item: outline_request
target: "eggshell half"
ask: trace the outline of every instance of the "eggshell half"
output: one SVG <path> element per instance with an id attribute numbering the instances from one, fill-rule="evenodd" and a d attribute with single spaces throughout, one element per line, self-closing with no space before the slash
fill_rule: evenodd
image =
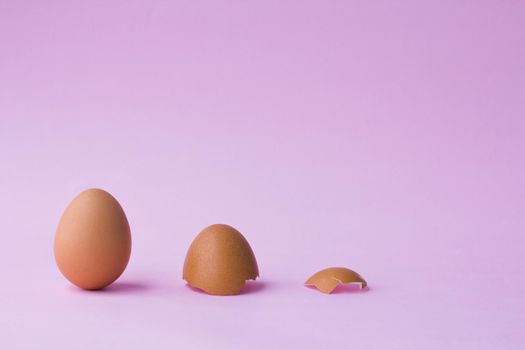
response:
<path id="1" fill-rule="evenodd" d="M 123 209 L 115 198 L 106 191 L 99 189 L 89 189 L 79 194 L 69 205 L 65 210 L 58 225 L 54 245 L 54 250 L 56 262 L 63 275 L 72 283 L 81 288 L 91 290 L 104 288 L 116 280 L 124 271 L 129 261 L 131 250 L 131 237 L 129 224 Z"/>
<path id="2" fill-rule="evenodd" d="M 330 294 L 339 284 L 360 283 L 362 289 L 367 287 L 367 282 L 356 272 L 347 268 L 341 267 L 332 267 L 320 271 L 311 276 L 305 283 L 305 285 L 310 286 L 314 286 L 322 292 Z"/>
<path id="3" fill-rule="evenodd" d="M 183 270 L 183 278 L 191 286 L 202 290 L 209 294 L 218 295 L 234 295 L 239 294 L 247 279 L 256 279 L 259 275 L 258 266 L 253 252 L 248 242 L 241 233 L 231 226 L 220 224 L 214 224 L 201 231 L 192 243 L 187 253 Z"/>

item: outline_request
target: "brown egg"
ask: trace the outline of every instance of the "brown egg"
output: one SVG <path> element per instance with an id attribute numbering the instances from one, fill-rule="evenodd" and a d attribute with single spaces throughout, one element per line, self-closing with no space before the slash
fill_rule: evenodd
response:
<path id="1" fill-rule="evenodd" d="M 367 287 L 367 282 L 356 272 L 347 268 L 341 267 L 332 267 L 320 271 L 311 276 L 305 283 L 305 285 L 310 286 L 314 286 L 322 292 L 325 293 L 330 293 L 340 284 L 359 283 L 362 289 Z"/>
<path id="2" fill-rule="evenodd" d="M 234 295 L 239 294 L 246 281 L 251 279 L 255 280 L 259 275 L 257 263 L 253 252 L 249 244 L 242 234 L 232 227 L 224 224 L 215 224 L 204 229 L 193 241 L 189 249 L 184 263 L 183 278 L 191 286 L 202 290 L 209 294 L 218 295 Z"/>
<path id="3" fill-rule="evenodd" d="M 131 250 L 131 241 L 130 228 L 125 213 L 116 199 L 108 192 L 98 189 L 89 189 L 79 194 L 66 208 L 58 225 L 55 238 L 54 249 L 56 262 L 63 275 L 72 283 L 81 288 L 92 290 L 104 288 L 116 280 L 124 271 L 129 261 Z"/>

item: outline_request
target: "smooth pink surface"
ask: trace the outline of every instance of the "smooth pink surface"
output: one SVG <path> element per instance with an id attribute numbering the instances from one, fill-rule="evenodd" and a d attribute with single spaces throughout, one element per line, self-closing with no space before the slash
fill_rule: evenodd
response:
<path id="1" fill-rule="evenodd" d="M 205 1 L 3 1 L 0 7 L 0 348 L 79 349 L 521 349 L 525 348 L 525 270 L 523 261 L 525 241 L 525 7 L 521 1 Z M 55 266 L 52 249 L 55 228 L 64 208 L 76 194 L 87 187 L 102 187 L 116 196 L 128 214 L 134 241 L 130 265 L 118 282 L 103 292 L 84 292 L 69 285 Z M 219 222 L 231 224 L 245 234 L 258 258 L 261 278 L 239 297 L 214 297 L 191 290 L 181 279 L 183 258 L 194 236 L 205 226 Z M 372 289 L 364 293 L 349 290 L 328 296 L 301 285 L 312 273 L 329 266 L 348 266 L 366 277 Z"/>

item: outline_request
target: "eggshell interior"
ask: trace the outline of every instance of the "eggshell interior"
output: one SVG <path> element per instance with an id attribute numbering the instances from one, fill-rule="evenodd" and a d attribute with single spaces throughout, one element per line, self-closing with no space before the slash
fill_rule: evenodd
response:
<path id="1" fill-rule="evenodd" d="M 183 270 L 183 278 L 191 286 L 202 290 L 209 294 L 218 295 L 234 295 L 239 294 L 247 279 L 256 279 L 259 275 L 258 266 L 253 252 L 248 242 L 241 233 L 231 226 L 220 224 L 216 224 L 208 227 L 199 233 L 192 243 L 187 253 Z"/>
<path id="2" fill-rule="evenodd" d="M 350 269 L 342 267 L 332 267 L 320 271 L 311 276 L 305 283 L 305 285 L 314 286 L 322 292 L 330 294 L 339 284 L 360 283 L 362 289 L 367 287 L 367 282 L 356 272 Z"/>
<path id="3" fill-rule="evenodd" d="M 129 224 L 123 209 L 115 198 L 106 191 L 98 189 L 89 189 L 78 195 L 68 206 L 62 216 L 57 228 L 54 245 L 54 250 L 56 262 L 61 272 L 71 282 L 82 289 L 101 289 L 115 281 L 124 271 L 129 261 L 131 250 L 131 237 Z"/>

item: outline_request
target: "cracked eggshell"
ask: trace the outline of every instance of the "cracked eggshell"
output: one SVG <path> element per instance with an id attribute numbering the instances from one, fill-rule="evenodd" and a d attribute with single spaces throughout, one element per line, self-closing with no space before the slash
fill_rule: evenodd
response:
<path id="1" fill-rule="evenodd" d="M 330 293 L 340 284 L 359 283 L 362 289 L 367 287 L 367 282 L 356 272 L 350 269 L 342 267 L 332 267 L 320 271 L 311 276 L 305 283 L 305 285 L 310 286 L 314 286 L 322 292 L 325 293 Z"/>
<path id="2" fill-rule="evenodd" d="M 234 295 L 239 294 L 246 280 L 255 280 L 259 275 L 257 263 L 253 252 L 248 242 L 242 234 L 233 227 L 222 224 L 215 224 L 206 228 L 199 233 L 190 246 L 184 263 L 183 278 L 191 286 L 202 290 L 209 294 L 216 295 Z"/>
<path id="3" fill-rule="evenodd" d="M 57 228 L 54 245 L 54 252 L 57 265 L 64 276 L 73 284 L 83 289 L 94 290 L 104 288 L 116 280 L 124 271 L 129 261 L 131 250 L 131 237 L 129 224 L 123 209 L 115 198 L 106 191 L 99 189 L 90 189 L 81 193 L 68 205 L 63 214 Z"/>

